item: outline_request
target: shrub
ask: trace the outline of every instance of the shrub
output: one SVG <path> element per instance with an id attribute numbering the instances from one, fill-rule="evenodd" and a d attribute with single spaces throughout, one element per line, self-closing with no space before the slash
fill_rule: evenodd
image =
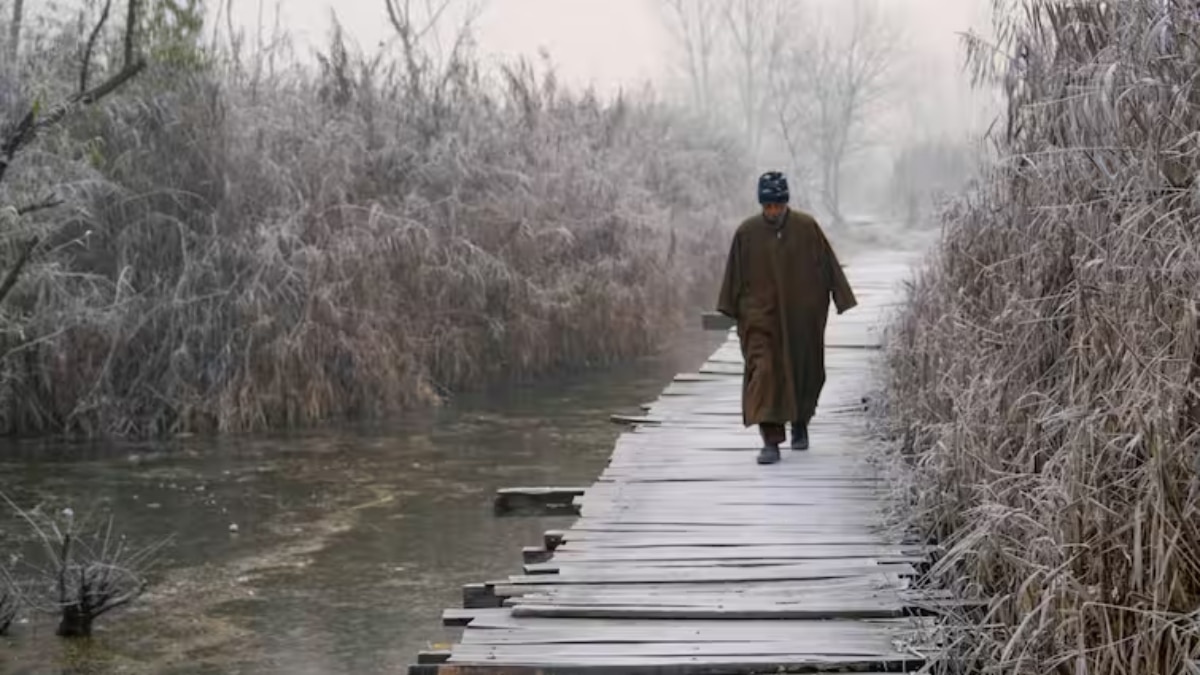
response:
<path id="1" fill-rule="evenodd" d="M 709 301 L 726 244 L 729 197 L 743 188 L 743 159 L 728 145 L 647 95 L 602 102 L 590 93 L 574 94 L 526 65 L 485 72 L 461 41 L 442 66 L 419 46 L 370 58 L 355 53 L 336 30 L 316 72 L 291 65 L 272 74 L 217 53 L 155 66 L 119 99 L 43 142 L 37 158 L 20 167 L 25 191 L 61 175 L 72 205 L 23 224 L 45 241 L 0 319 L 0 432 L 150 435 L 209 430 L 256 430 L 386 414 L 498 379 L 519 379 L 565 368 L 594 366 L 654 350 L 678 327 L 693 298 Z M 66 88 L 54 74 L 68 40 L 51 36 L 26 50 L 44 78 L 17 84 L 14 100 L 29 101 L 38 88 Z M 10 264 L 17 252 L 0 241 L 0 263 Z"/>
<path id="2" fill-rule="evenodd" d="M 1194 77 L 1200 58 L 1194 41 L 1200 17 L 1180 3 L 1022 0 L 999 21 L 999 69 L 990 46 L 974 42 L 977 74 L 1007 83 L 1007 128 L 997 142 L 1001 158 L 983 185 L 946 213 L 944 239 L 913 285 L 908 303 L 892 327 L 886 372 L 890 420 L 907 441 L 900 449 L 917 524 L 950 547 L 933 578 L 968 595 L 992 598 L 986 611 L 950 621 L 964 640 L 952 653 L 992 672 L 1180 674 L 1200 653 L 1193 613 L 1200 598 L 1197 451 L 1200 330 L 1196 290 L 1200 281 L 1196 188 L 1200 108 Z"/>

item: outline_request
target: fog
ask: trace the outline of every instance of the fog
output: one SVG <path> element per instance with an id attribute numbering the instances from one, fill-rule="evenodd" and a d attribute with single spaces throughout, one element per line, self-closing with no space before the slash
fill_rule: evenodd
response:
<path id="1" fill-rule="evenodd" d="M 842 194 L 822 215 L 842 219 L 842 211 L 879 211 L 876 201 L 895 199 L 897 157 L 919 145 L 927 158 L 931 146 L 979 137 L 998 111 L 993 94 L 973 90 L 963 69 L 962 32 L 989 33 L 990 0 L 865 0 L 880 18 L 895 45 L 888 49 L 887 101 L 855 113 L 862 118 L 852 140 L 860 146 L 836 160 L 845 184 L 835 190 Z M 473 17 L 474 49 L 484 63 L 503 64 L 525 58 L 545 68 L 547 58 L 561 81 L 575 89 L 590 88 L 608 99 L 622 92 L 650 91 L 665 99 L 697 107 L 688 97 L 689 81 L 676 21 L 667 0 L 452 0 L 438 23 L 443 40 L 448 43 L 467 17 Z M 231 27 L 244 31 L 251 47 L 272 45 L 272 35 L 286 35 L 286 48 L 303 60 L 325 44 L 334 15 L 356 47 L 370 53 L 394 38 L 383 0 L 332 3 L 325 0 L 278 0 L 273 3 L 235 0 L 224 6 L 209 8 L 218 20 L 217 38 Z M 762 17 L 781 6 L 793 16 L 785 49 L 792 54 L 805 52 L 807 41 L 822 34 L 825 26 L 844 25 L 853 5 L 845 0 L 784 0 L 753 5 L 755 27 L 765 42 L 769 28 Z M 754 169 L 782 168 L 813 184 L 816 164 L 805 150 L 783 152 L 772 121 L 761 120 L 760 142 L 748 142 Z M 720 124 L 734 133 L 746 133 L 727 112 L 736 107 L 737 66 L 731 54 L 720 54 L 714 105 L 726 110 Z M 810 82 L 793 87 L 796 96 L 823 97 Z M 817 145 L 829 130 L 809 131 L 800 145 Z M 442 5 L 432 0 L 412 0 L 417 16 L 422 8 Z M 691 11 L 707 0 L 688 0 L 682 6 Z M 935 170 L 943 176 L 956 172 L 943 166 Z M 772 109 L 759 115 L 769 118 L 778 114 Z M 762 86 L 777 73 L 763 74 Z M 789 61 L 774 68 L 783 73 Z M 922 177 L 920 191 L 929 191 Z"/>
<path id="2" fill-rule="evenodd" d="M 475 35 L 480 54 L 490 62 L 508 62 L 523 57 L 538 60 L 543 51 L 548 54 L 562 80 L 576 87 L 594 87 L 598 92 L 609 95 L 650 83 L 666 91 L 677 73 L 675 48 L 664 19 L 661 0 L 484 0 L 473 4 L 459 0 L 443 24 L 459 23 L 464 13 L 476 10 Z M 968 127 L 979 120 L 972 108 L 979 100 L 968 91 L 959 67 L 962 59 L 959 33 L 972 28 L 987 33 L 989 0 L 887 0 L 886 6 L 901 23 L 898 28 L 905 36 L 906 56 L 924 91 L 914 93 L 913 100 L 935 98 L 937 105 L 921 107 L 923 113 L 937 116 L 936 126 Z M 323 44 L 333 14 L 358 46 L 368 50 L 393 37 L 382 0 L 354 0 L 338 2 L 323 0 L 278 0 L 274 3 L 235 0 L 229 5 L 236 25 L 253 37 L 261 29 L 264 43 L 268 43 L 277 18 L 281 29 L 287 33 L 300 57 Z M 810 7 L 837 8 L 837 0 L 791 0 L 802 11 Z M 214 7 L 211 12 L 227 11 Z"/>

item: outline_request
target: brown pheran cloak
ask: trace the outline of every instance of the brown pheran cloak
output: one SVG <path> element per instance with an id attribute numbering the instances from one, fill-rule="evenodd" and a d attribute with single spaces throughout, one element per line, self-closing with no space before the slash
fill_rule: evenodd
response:
<path id="1" fill-rule="evenodd" d="M 781 226 L 771 226 L 761 214 L 744 221 L 736 231 L 726 265 L 717 311 L 735 320 L 745 363 L 742 396 L 744 426 L 766 423 L 808 423 L 815 412 L 819 396 L 825 382 L 824 339 L 831 295 L 839 315 L 858 305 L 837 257 L 813 216 L 789 209 Z"/>

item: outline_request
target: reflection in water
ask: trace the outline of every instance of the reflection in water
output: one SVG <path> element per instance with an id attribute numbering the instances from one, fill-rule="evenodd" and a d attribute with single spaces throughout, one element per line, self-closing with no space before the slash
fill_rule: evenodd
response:
<path id="1" fill-rule="evenodd" d="M 437 411 L 416 414 L 384 426 L 262 437 L 131 445 L 23 443 L 0 447 L 0 489 L 21 503 L 115 515 L 118 528 L 147 543 L 173 534 L 149 597 L 135 608 L 101 620 L 93 641 L 68 645 L 54 637 L 54 621 L 35 614 L 0 642 L 0 673 L 287 673 L 293 675 L 395 673 L 414 661 L 417 651 L 456 638 L 457 631 L 439 627 L 443 608 L 461 606 L 461 586 L 518 573 L 521 546 L 539 543 L 543 530 L 570 525 L 570 518 L 493 518 L 491 493 L 509 485 L 589 485 L 602 469 L 620 429 L 607 422 L 608 415 L 653 399 L 676 372 L 696 369 L 723 336 L 689 332 L 670 353 L 616 369 L 475 396 Z M 0 518 L 0 553 L 6 557 L 22 546 L 13 539 L 21 524 Z"/>

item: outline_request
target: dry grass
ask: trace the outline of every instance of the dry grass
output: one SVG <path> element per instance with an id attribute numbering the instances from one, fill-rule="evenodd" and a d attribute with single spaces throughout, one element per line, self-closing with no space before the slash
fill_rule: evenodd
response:
<path id="1" fill-rule="evenodd" d="M 317 74 L 287 67 L 270 76 L 221 54 L 208 54 L 200 67 L 155 67 L 117 100 L 43 143 L 19 170 L 7 197 L 37 194 L 49 175 L 62 176 L 73 207 L 36 214 L 0 234 L 0 264 L 14 259 L 16 234 L 41 233 L 46 243 L 0 317 L 0 432 L 145 435 L 208 430 L 251 430 L 382 415 L 502 378 L 525 378 L 560 369 L 593 366 L 657 349 L 698 301 L 709 302 L 726 242 L 729 197 L 745 191 L 742 159 L 730 147 L 650 98 L 604 102 L 568 91 L 522 67 L 486 73 L 464 48 L 440 64 L 419 49 L 383 58 L 357 57 L 335 36 Z M 0 107 L 71 85 L 71 40 L 52 36 L 27 46 L 25 81 L 0 83 Z"/>
<path id="2" fill-rule="evenodd" d="M 1022 0 L 1000 10 L 1001 52 L 1024 55 L 982 74 L 1006 83 L 1010 105 L 1007 129 L 998 144 L 1002 160 L 982 187 L 947 213 L 944 239 L 911 289 L 911 299 L 892 327 L 886 371 L 890 422 L 905 441 L 897 450 L 915 523 L 951 548 L 932 578 L 965 594 L 992 597 L 988 611 L 956 618 L 948 625 L 961 640 L 949 655 L 978 667 L 970 672 L 1174 675 L 1187 672 L 1200 651 L 1195 613 L 1200 602 L 1200 478 L 1198 470 L 1200 343 L 1200 256 L 1199 233 L 1200 95 L 1194 80 L 1200 64 L 1200 18 L 1190 3 L 1131 0 L 1113 3 Z M 972 63 L 988 66 L 990 49 L 976 41 Z"/>

